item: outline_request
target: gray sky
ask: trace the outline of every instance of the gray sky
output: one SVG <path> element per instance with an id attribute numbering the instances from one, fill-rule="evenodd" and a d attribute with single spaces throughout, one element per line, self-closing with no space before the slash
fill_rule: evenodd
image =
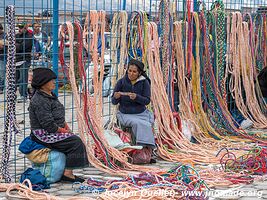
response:
<path id="1" fill-rule="evenodd" d="M 111 10 L 116 11 L 121 9 L 123 0 L 59 0 L 59 10 L 78 11 L 82 10 L 84 11 L 98 9 L 102 9 L 110 11 Z M 37 13 L 47 9 L 51 9 L 51 5 L 54 0 L 1 0 L 4 2 L 0 6 L 0 15 L 3 15 L 4 11 L 4 7 L 10 4 L 15 5 L 17 14 L 24 14 Z M 160 0 L 126 0 L 127 6 L 126 4 L 126 9 L 130 11 L 131 10 L 149 10 L 150 6 L 152 7 L 152 11 L 156 9 L 159 4 Z M 224 0 L 226 8 L 239 9 L 241 8 L 241 4 L 246 7 L 257 7 L 260 5 L 267 6 L 267 0 Z M 182 10 L 183 6 L 183 0 L 176 0 L 178 4 L 178 10 Z M 214 0 L 206 0 L 207 7 L 209 7 Z"/>

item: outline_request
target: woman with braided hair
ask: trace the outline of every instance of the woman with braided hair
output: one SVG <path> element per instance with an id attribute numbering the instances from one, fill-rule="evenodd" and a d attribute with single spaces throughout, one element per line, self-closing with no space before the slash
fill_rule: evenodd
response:
<path id="1" fill-rule="evenodd" d="M 146 109 L 146 105 L 150 104 L 151 91 L 150 84 L 150 80 L 144 70 L 144 64 L 138 60 L 132 59 L 129 63 L 125 76 L 118 81 L 114 89 L 114 92 L 112 96 L 112 103 L 115 105 L 119 104 L 119 110 L 117 114 L 117 118 L 121 125 L 133 128 L 132 129 L 133 135 L 136 141 L 136 145 L 140 145 L 148 149 L 152 152 L 155 147 L 155 140 L 152 129 L 152 125 L 154 122 L 154 117 L 152 113 Z"/>
<path id="2" fill-rule="evenodd" d="M 75 182 L 82 182 L 85 180 L 73 175 L 73 169 L 85 167 L 89 165 L 85 146 L 80 138 L 72 133 L 67 124 L 65 120 L 65 110 L 64 106 L 60 103 L 57 96 L 52 92 L 55 88 L 55 80 L 57 77 L 55 73 L 51 70 L 47 68 L 35 68 L 33 72 L 32 86 L 35 90 L 29 106 L 29 113 L 31 129 L 31 139 L 36 142 L 41 144 L 51 149 L 64 153 L 66 156 L 66 165 L 64 173 L 61 179 L 62 181 Z"/>

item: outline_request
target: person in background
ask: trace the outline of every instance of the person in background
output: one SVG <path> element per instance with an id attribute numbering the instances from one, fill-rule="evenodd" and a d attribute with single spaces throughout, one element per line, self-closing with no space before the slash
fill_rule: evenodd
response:
<path id="1" fill-rule="evenodd" d="M 52 92 L 55 88 L 55 80 L 57 77 L 55 73 L 51 70 L 47 68 L 37 68 L 33 70 L 33 77 L 31 85 L 35 90 L 33 97 L 31 99 L 29 107 L 29 114 L 31 130 L 31 139 L 36 142 L 45 146 L 53 150 L 56 150 L 65 154 L 66 156 L 66 167 L 63 175 L 61 179 L 62 181 L 73 182 L 84 182 L 84 179 L 78 177 L 73 174 L 73 169 L 85 167 L 89 166 L 89 162 L 87 157 L 86 148 L 81 139 L 77 136 L 72 133 L 65 119 L 65 109 L 58 99 L 58 97 Z"/>
<path id="2" fill-rule="evenodd" d="M 34 56 L 35 58 L 39 58 L 39 56 L 41 56 L 43 52 L 48 41 L 48 37 L 46 33 L 40 30 L 40 24 L 36 23 L 34 23 L 33 26 L 34 42 Z"/>
<path id="3" fill-rule="evenodd" d="M 6 61 L 7 47 L 4 43 L 5 36 L 4 31 L 2 24 L 0 24 L 0 94 L 3 94 L 5 78 L 5 67 Z"/>
<path id="4" fill-rule="evenodd" d="M 18 24 L 19 31 L 16 35 L 16 76 L 17 82 L 19 89 L 20 96 L 18 99 L 18 103 L 25 102 L 26 102 L 28 93 L 27 91 L 28 79 L 28 73 L 31 63 L 31 55 L 33 43 L 32 35 L 27 29 L 27 25 L 23 23 L 22 24 Z"/>
<path id="5" fill-rule="evenodd" d="M 136 140 L 136 145 L 142 146 L 152 150 L 156 147 L 155 145 L 155 140 L 152 128 L 154 121 L 154 116 L 146 107 L 150 102 L 151 93 L 150 80 L 146 74 L 144 70 L 144 64 L 138 60 L 132 59 L 129 63 L 125 76 L 118 81 L 114 89 L 112 97 L 112 103 L 115 105 L 119 104 L 119 110 L 117 114 L 117 118 L 122 126 L 132 127 L 133 134 Z"/>
<path id="6" fill-rule="evenodd" d="M 262 69 L 258 75 L 258 79 L 261 91 L 265 101 L 267 104 L 267 67 L 266 67 Z"/>

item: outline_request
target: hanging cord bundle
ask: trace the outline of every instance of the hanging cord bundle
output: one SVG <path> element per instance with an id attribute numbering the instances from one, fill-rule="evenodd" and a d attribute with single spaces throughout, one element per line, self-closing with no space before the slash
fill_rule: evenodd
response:
<path id="1" fill-rule="evenodd" d="M 2 139 L 3 144 L 2 149 L 2 157 L 1 166 L 0 171 L 1 169 L 1 175 L 5 182 L 10 182 L 11 178 L 9 172 L 10 171 L 9 166 L 10 152 L 11 148 L 12 138 L 15 134 L 19 132 L 16 123 L 16 80 L 15 71 L 16 73 L 15 60 L 16 49 L 15 42 L 15 11 L 14 6 L 7 6 L 6 10 L 7 22 L 7 37 L 8 47 L 7 58 L 6 73 L 7 87 L 6 91 L 7 95 L 7 108 L 5 122 L 5 126 L 4 133 Z"/>
<path id="2" fill-rule="evenodd" d="M 117 80 L 121 78 L 124 74 L 125 69 L 125 65 L 127 58 L 127 25 L 128 15 L 126 11 L 115 12 L 112 21 L 111 36 L 112 34 L 111 41 L 111 62 L 112 60 L 110 73 L 111 79 L 111 88 L 114 88 Z M 116 122 L 116 114 L 118 110 L 118 106 L 114 106 L 112 113 L 111 119 L 108 128 L 111 129 L 114 125 Z"/>
<path id="3" fill-rule="evenodd" d="M 264 60 L 267 58 L 264 58 L 264 53 L 266 57 L 266 55 L 264 50 L 266 43 L 263 43 L 266 41 L 264 41 L 266 36 L 264 36 L 264 31 L 266 34 L 266 30 L 263 29 L 266 28 L 266 24 L 264 27 L 264 19 L 263 14 L 258 13 L 254 18 L 254 22 L 255 40 L 255 59 L 257 70 L 260 71 L 265 67 L 264 64 Z"/>
<path id="4" fill-rule="evenodd" d="M 194 56 L 191 58 L 193 59 L 192 64 L 192 98 L 194 110 L 195 113 L 197 113 L 197 122 L 202 132 L 206 134 L 207 138 L 208 137 L 212 136 L 216 138 L 220 138 L 220 136 L 216 131 L 211 125 L 209 120 L 206 114 L 203 109 L 201 96 L 202 96 L 201 92 L 201 88 L 200 81 L 201 83 L 200 76 L 200 54 L 199 50 L 200 44 L 199 46 L 200 36 L 199 21 L 197 17 L 195 15 L 194 19 L 195 19 L 196 27 L 196 31 L 195 35 L 196 35 L 195 41 L 195 45 Z"/>
<path id="5" fill-rule="evenodd" d="M 147 23 L 148 21 L 146 13 L 143 11 L 134 11 L 130 19 L 128 26 L 128 35 L 127 33 L 128 39 L 128 55 L 132 58 L 140 60 L 147 66 L 146 56 L 147 52 L 147 44 L 148 46 L 147 39 Z"/>
<path id="6" fill-rule="evenodd" d="M 70 46 L 70 54 L 69 75 L 74 97 L 74 101 L 76 108 L 77 118 L 79 130 L 81 137 L 83 141 L 86 145 L 87 149 L 88 158 L 91 164 L 97 168 L 108 173 L 120 175 L 124 175 L 128 174 L 127 170 L 147 171 L 156 170 L 156 168 L 150 167 L 146 167 L 133 165 L 129 163 L 126 154 L 108 145 L 108 144 L 104 136 L 104 131 L 102 121 L 102 113 L 96 113 L 96 98 L 89 96 L 88 91 L 86 85 L 86 74 L 83 65 L 80 65 L 84 62 L 80 62 L 79 67 L 79 72 L 82 79 L 82 87 L 83 89 L 82 94 L 82 98 L 79 97 L 76 81 L 75 75 L 73 55 L 73 48 L 74 30 L 72 25 L 70 22 L 66 22 L 66 24 L 69 36 Z M 94 87 L 100 87 L 100 83 L 98 83 L 103 81 L 103 76 L 100 75 L 104 73 L 101 69 L 99 77 L 96 73 L 97 78 L 100 81 L 95 83 Z M 78 45 L 82 45 L 81 27 L 76 25 L 78 29 Z M 102 11 L 95 14 L 103 15 Z M 102 98 L 101 93 L 100 93 L 98 98 Z M 121 167 L 116 164 L 120 162 Z M 93 41 L 97 42 L 97 39 L 93 39 Z M 105 53 L 103 48 L 101 53 Z M 98 59 L 96 56 L 92 59 Z M 101 19 L 105 19 L 102 16 Z M 104 59 L 102 56 L 100 59 Z M 101 118 L 99 121 L 99 115 Z M 104 30 L 101 28 L 102 32 Z M 80 47 L 77 48 L 81 49 Z"/>
<path id="7" fill-rule="evenodd" d="M 169 1 L 167 0 L 161 0 L 160 4 L 159 5 L 159 16 L 160 22 L 158 28 L 159 26 L 160 46 L 160 51 L 161 65 L 163 76 L 164 83 L 166 86 L 171 83 L 168 81 L 172 71 L 171 69 L 170 71 L 171 65 L 170 66 L 171 61 L 171 54 L 170 52 L 172 48 L 172 36 L 171 32 L 172 32 L 171 22 L 171 18 Z M 170 89 L 171 88 L 167 87 L 169 92 L 168 93 L 170 96 Z"/>
<path id="8" fill-rule="evenodd" d="M 225 18 L 226 16 L 225 11 L 224 4 L 222 0 L 217 0 L 212 4 L 211 9 L 211 11 L 215 18 L 215 23 L 211 24 L 212 28 L 216 30 L 216 35 L 212 35 L 212 40 L 216 40 L 216 52 L 215 54 L 216 58 L 214 58 L 215 63 L 216 67 L 215 75 L 217 82 L 217 84 L 223 98 L 226 99 L 226 91 L 225 84 L 226 80 L 224 76 L 225 72 L 225 66 L 226 46 L 226 38 L 225 25 L 226 27 Z"/>
<path id="9" fill-rule="evenodd" d="M 189 77 L 191 73 L 192 63 L 192 56 L 193 36 L 193 23 L 191 23 L 192 18 L 191 9 L 193 5 L 191 4 L 194 4 L 193 1 L 189 0 L 187 0 L 186 3 L 187 18 L 184 19 L 185 22 L 187 19 L 188 25 L 187 32 L 186 36 L 187 34 L 186 42 L 187 40 L 186 47 L 186 60 L 187 74 Z"/>
<path id="10" fill-rule="evenodd" d="M 183 22 L 174 22 L 174 56 L 178 71 L 177 76 L 179 91 L 180 91 L 179 96 L 180 101 L 179 110 L 182 119 L 186 121 L 189 125 L 192 134 L 196 138 L 198 142 L 207 146 L 212 146 L 209 148 L 214 148 L 214 146 L 220 147 L 237 148 L 243 148 L 248 144 L 236 143 L 231 143 L 231 141 L 237 141 L 241 142 L 245 141 L 237 138 L 227 138 L 223 136 L 219 136 L 224 140 L 216 141 L 210 138 L 209 132 L 213 130 L 212 126 L 210 125 L 208 120 L 208 118 L 206 122 L 202 119 L 206 119 L 206 115 L 202 107 L 200 98 L 201 94 L 200 82 L 200 68 L 193 67 L 192 74 L 192 82 L 185 76 L 186 70 L 184 63 L 183 54 L 184 50 L 182 44 L 182 30 Z M 193 92 L 194 100 L 194 113 L 191 109 L 187 109 L 190 107 L 189 101 L 191 93 L 191 88 L 194 88 Z M 254 139 L 247 136 L 245 137 L 255 141 Z M 199 31 L 197 31 L 195 36 L 198 36 Z M 197 13 L 194 13 L 194 17 L 197 17 Z M 242 136 L 242 138 L 246 134 L 242 132 Z M 198 61 L 198 57 L 196 57 L 196 61 Z M 195 100 L 199 99 L 199 103 Z M 208 72 L 212 70 L 207 69 Z M 225 107 L 224 110 L 228 110 Z M 198 21 L 195 22 L 198 24 Z M 193 83 L 193 86 L 190 84 Z M 200 26 L 204 26 L 205 24 Z"/>
<path id="11" fill-rule="evenodd" d="M 263 59 L 264 67 L 266 67 L 267 65 L 267 15 L 265 15 L 267 14 L 263 15 L 263 58 L 264 60 Z"/>
<path id="12" fill-rule="evenodd" d="M 266 128 L 267 124 L 266 118 L 262 112 L 262 110 L 258 103 L 255 91 L 254 74 L 252 58 L 250 49 L 249 44 L 249 31 L 247 22 L 242 22 L 242 18 L 241 13 L 231 13 L 233 14 L 228 16 L 228 25 L 227 29 L 229 45 L 228 46 L 227 71 L 230 75 L 229 86 L 230 91 L 235 101 L 237 107 L 244 117 L 248 118 L 253 121 L 254 125 L 258 128 Z"/>
<path id="13" fill-rule="evenodd" d="M 122 77 L 124 73 L 124 69 L 127 58 L 127 38 L 126 40 L 127 34 L 127 26 L 128 16 L 126 11 L 115 12 L 112 21 L 111 36 L 112 34 L 111 41 L 111 53 L 112 67 L 111 72 L 112 70 L 111 77 L 111 87 L 114 88 L 117 80 L 121 78 Z"/>
<path id="14" fill-rule="evenodd" d="M 152 95 L 151 97 L 153 109 L 156 117 L 156 121 L 158 128 L 156 135 L 158 147 L 158 152 L 160 157 L 166 160 L 173 161 L 178 161 L 184 163 L 200 164 L 203 163 L 208 164 L 206 163 L 218 164 L 219 158 L 215 158 L 215 153 L 223 144 L 218 143 L 219 145 L 217 146 L 213 144 L 212 149 L 206 144 L 201 145 L 201 144 L 198 145 L 190 143 L 183 135 L 174 124 L 172 113 L 169 105 L 161 71 L 159 57 L 159 49 L 157 31 L 157 27 L 155 23 L 149 21 L 148 26 L 148 40 L 151 47 L 148 52 L 148 58 L 147 58 L 149 66 L 151 82 Z M 230 185 L 233 183 L 230 181 L 223 181 L 227 173 L 220 173 L 210 169 L 208 174 L 207 171 L 203 171 L 203 180 L 208 180 L 210 185 Z M 240 176 L 240 174 L 235 174 L 236 177 Z M 240 144 L 241 148 L 245 145 Z M 214 173 L 217 176 L 213 176 Z M 241 152 L 237 152 L 238 154 Z"/>
<path id="15" fill-rule="evenodd" d="M 156 139 L 157 137 L 158 150 L 159 154 L 163 159 L 171 161 L 178 161 L 188 163 L 203 163 L 201 162 L 217 163 L 218 161 L 214 156 L 211 151 L 206 149 L 204 146 L 200 153 L 200 147 L 196 145 L 189 142 L 179 130 L 174 121 L 171 109 L 169 105 L 161 70 L 160 66 L 159 53 L 159 47 L 157 31 L 157 27 L 155 23 L 150 22 L 148 26 L 149 27 L 148 40 L 152 48 L 148 52 L 148 58 L 147 58 L 149 66 L 151 82 L 151 95 L 152 105 L 156 118 L 156 122 L 158 129 Z"/>
<path id="16" fill-rule="evenodd" d="M 177 74 L 178 77 L 176 78 L 178 83 L 179 93 L 179 98 L 180 102 L 179 106 L 179 110 L 182 119 L 187 121 L 190 125 L 191 129 L 190 129 L 195 138 L 200 142 L 205 138 L 209 137 L 208 132 L 209 131 L 202 132 L 204 129 L 201 131 L 198 124 L 200 123 L 201 124 L 197 117 L 201 112 L 203 117 L 199 118 L 202 119 L 206 117 L 204 111 L 198 110 L 202 107 L 198 107 L 195 111 L 197 115 L 194 114 L 193 109 L 187 109 L 191 107 L 190 102 L 191 97 L 192 95 L 191 90 L 192 92 L 192 87 L 191 82 L 186 75 L 186 70 L 184 62 L 184 53 L 182 38 L 182 34 L 183 22 L 175 22 L 174 25 L 174 59 L 177 66 L 178 73 Z M 209 123 L 203 123 L 203 124 L 207 125 Z M 192 79 L 194 79 L 194 76 L 192 76 Z M 196 92 L 200 90 L 196 90 L 195 92 Z M 201 96 L 196 96 L 197 98 Z M 196 79 L 194 80 L 197 80 L 197 76 Z M 194 73 L 191 74 L 194 75 Z"/>
<path id="17" fill-rule="evenodd" d="M 222 99 L 213 70 L 211 60 L 211 54 L 212 50 L 210 48 L 208 31 L 206 21 L 203 12 L 200 15 L 200 23 L 202 35 L 200 38 L 201 44 L 200 46 L 202 47 L 200 53 L 201 57 L 200 61 L 201 67 L 201 73 L 203 77 L 201 78 L 201 82 L 203 86 L 202 89 L 202 96 L 204 100 L 204 106 L 211 121 L 217 132 L 221 134 L 221 135 L 225 135 L 229 133 L 232 135 L 238 135 L 238 131 L 234 124 L 233 118 L 227 108 L 226 102 Z"/>
<path id="18" fill-rule="evenodd" d="M 59 58 L 60 64 L 62 68 L 64 75 L 67 78 L 69 78 L 68 71 L 68 67 L 67 63 L 65 63 L 64 57 L 65 41 L 65 40 L 69 39 L 67 37 L 66 31 L 67 33 L 66 27 L 62 25 L 60 25 L 59 30 L 62 30 L 59 33 L 59 38 L 62 38 L 60 39 L 59 54 Z"/>
<path id="19" fill-rule="evenodd" d="M 257 141 L 262 143 L 266 143 L 267 142 L 260 139 L 262 138 L 257 138 L 249 136 L 247 133 L 242 130 L 237 130 L 234 124 L 234 120 L 231 116 L 230 112 L 228 111 L 227 106 L 221 96 L 217 87 L 215 77 L 212 70 L 210 61 L 209 57 L 209 49 L 208 38 L 204 14 L 202 12 L 200 15 L 202 31 L 203 34 L 202 41 L 204 49 L 202 53 L 201 54 L 203 57 L 202 61 L 205 61 L 202 65 L 203 71 L 202 73 L 204 77 L 202 83 L 204 80 L 204 90 L 205 93 L 206 94 L 202 95 L 204 100 L 205 98 L 205 102 L 208 106 L 207 110 L 211 110 L 210 112 L 217 117 L 212 120 L 216 122 L 216 126 L 220 125 L 219 129 L 220 128 L 224 128 L 227 132 L 223 132 L 223 135 L 230 133 L 230 135 L 240 135 L 243 139 L 244 137 L 253 141 Z M 245 51 L 249 53 L 249 50 Z M 218 128 L 215 130 L 219 131 Z M 206 90 L 208 91 L 206 93 L 205 90 Z"/>
<path id="20" fill-rule="evenodd" d="M 197 119 L 193 111 L 193 109 L 188 109 L 191 108 L 190 101 L 192 94 L 192 87 L 191 82 L 187 76 L 186 75 L 187 70 L 185 66 L 184 57 L 183 38 L 182 40 L 183 36 L 182 32 L 184 22 L 180 21 L 180 22 L 175 21 L 177 22 L 174 22 L 174 27 L 173 31 L 174 37 L 173 36 L 174 42 L 173 49 L 174 59 L 174 63 L 177 67 L 177 76 L 176 78 L 179 90 L 179 113 L 181 116 L 182 120 L 184 120 L 189 124 L 189 128 L 191 132 L 195 139 L 199 142 L 201 142 L 202 138 L 206 138 L 204 134 L 201 131 L 198 125 L 197 124 Z"/>
<path id="21" fill-rule="evenodd" d="M 255 90 L 257 97 L 258 102 L 262 112 L 266 112 L 266 102 L 264 101 L 257 77 L 258 73 L 256 62 L 255 54 L 256 54 L 255 48 L 256 44 L 255 43 L 255 39 L 254 24 L 252 18 L 250 14 L 247 14 L 243 16 L 245 22 L 246 21 L 248 23 L 249 35 L 249 43 L 251 56 L 252 62 L 252 66 L 251 66 L 255 83 Z M 265 46 L 263 42 L 264 49 L 263 47 L 263 52 L 266 51 L 264 50 L 266 45 Z M 265 27 L 263 23 L 263 27 L 267 28 Z"/>
<path id="22" fill-rule="evenodd" d="M 104 58 L 105 40 L 104 36 L 105 24 L 105 12 L 102 11 L 98 13 L 97 11 L 93 10 L 91 10 L 87 15 L 85 20 L 83 34 L 84 46 L 87 51 L 87 53 L 92 55 L 93 67 L 93 80 L 92 80 L 94 84 L 94 97 L 93 95 L 96 110 L 97 117 L 101 122 L 101 118 L 100 114 L 102 113 L 102 83 L 103 82 L 98 79 L 98 74 L 99 68 L 100 66 L 100 75 L 102 79 L 101 80 L 103 79 L 104 65 Z M 101 38 L 101 55 L 100 62 L 99 64 L 98 45 L 98 39 L 99 35 Z M 98 86 L 99 84 L 99 87 L 95 87 L 96 85 Z M 101 26 L 98 25 L 100 24 Z"/>

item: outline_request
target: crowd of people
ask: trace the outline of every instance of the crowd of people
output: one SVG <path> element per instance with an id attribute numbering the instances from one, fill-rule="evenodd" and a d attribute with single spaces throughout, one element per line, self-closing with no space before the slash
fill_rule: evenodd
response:
<path id="1" fill-rule="evenodd" d="M 41 25 L 37 23 L 32 24 L 32 29 L 29 28 L 28 24 L 24 23 L 18 23 L 16 26 L 17 30 L 15 43 L 16 47 L 15 63 L 16 67 L 16 81 L 19 92 L 19 97 L 17 97 L 18 103 L 27 101 L 28 95 L 28 79 L 29 69 L 31 65 L 32 60 L 40 59 L 44 55 L 45 49 L 49 40 L 48 36 L 45 32 L 41 31 Z M 7 59 L 7 40 L 3 25 L 0 23 L 0 94 L 4 93 L 5 77 L 5 67 Z"/>

